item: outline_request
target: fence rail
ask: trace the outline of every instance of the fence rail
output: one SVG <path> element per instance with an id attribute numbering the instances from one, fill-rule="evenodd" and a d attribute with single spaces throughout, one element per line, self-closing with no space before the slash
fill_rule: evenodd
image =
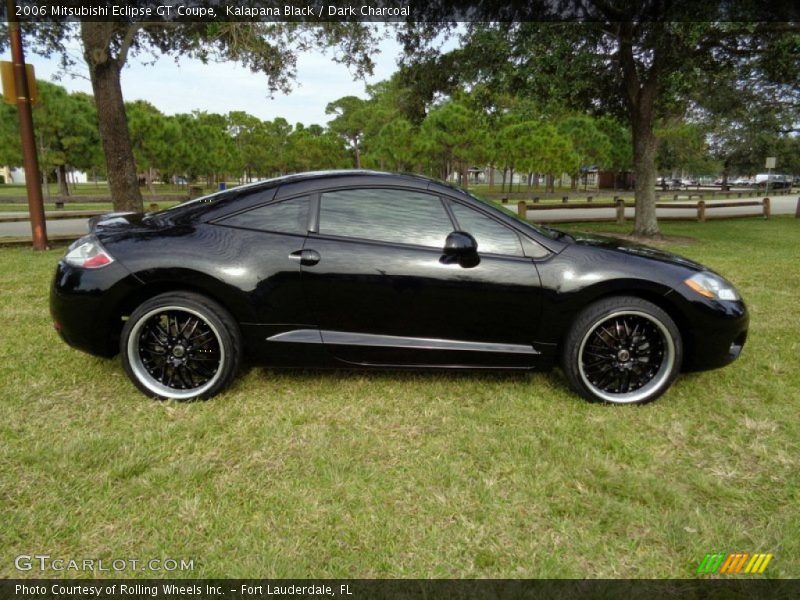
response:
<path id="1" fill-rule="evenodd" d="M 508 192 L 504 193 L 488 192 L 483 195 L 489 198 L 507 205 L 511 200 L 528 201 L 538 204 L 542 200 L 556 201 L 560 200 L 562 204 L 578 202 L 594 203 L 595 199 L 612 197 L 614 202 L 619 198 L 633 200 L 633 194 L 604 194 L 600 192 L 588 194 L 541 193 L 535 194 L 529 190 L 525 192 Z M 746 198 L 753 197 L 754 190 L 727 191 L 705 190 L 693 191 L 689 190 L 684 192 L 675 191 L 668 193 L 655 193 L 656 201 L 670 200 L 672 201 L 717 199 Z M 770 196 L 779 196 L 792 195 L 797 192 L 789 188 L 778 190 L 770 190 Z"/>
<path id="2" fill-rule="evenodd" d="M 696 215 L 667 215 L 659 216 L 659 220 L 689 220 L 701 222 L 712 219 L 751 218 L 755 216 L 762 216 L 767 220 L 771 215 L 771 203 L 770 198 L 766 197 L 761 200 L 738 202 L 722 202 L 706 203 L 703 199 L 693 203 L 672 203 L 656 202 L 656 209 L 695 211 Z M 561 222 L 594 220 L 601 221 L 615 221 L 620 224 L 626 221 L 625 208 L 636 208 L 632 204 L 626 205 L 622 198 L 616 198 L 614 202 L 549 204 L 545 205 L 521 201 L 517 202 L 517 212 L 520 217 L 528 218 L 528 211 L 536 212 L 540 211 L 590 209 L 615 209 L 614 217 L 608 216 L 588 217 L 582 216 L 578 218 L 568 217 L 557 220 Z M 760 207 L 760 211 L 744 213 L 711 214 L 718 208 Z M 800 218 L 800 199 L 799 197 L 795 216 Z"/>

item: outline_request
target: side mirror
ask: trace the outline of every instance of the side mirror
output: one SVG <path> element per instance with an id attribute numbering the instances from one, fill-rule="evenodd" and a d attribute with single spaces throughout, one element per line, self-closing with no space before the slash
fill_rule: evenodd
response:
<path id="1" fill-rule="evenodd" d="M 457 257 L 461 257 L 469 255 L 476 254 L 478 249 L 478 244 L 476 239 L 469 233 L 461 231 L 453 231 L 447 236 L 444 247 L 443 252 L 445 256 Z"/>

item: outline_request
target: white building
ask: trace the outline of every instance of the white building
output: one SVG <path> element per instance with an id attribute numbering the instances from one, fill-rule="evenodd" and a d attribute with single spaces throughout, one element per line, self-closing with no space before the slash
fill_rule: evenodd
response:
<path id="1" fill-rule="evenodd" d="M 4 166 L 0 168 L 0 176 L 6 184 L 25 184 L 26 181 L 24 168 L 20 168 Z M 88 175 L 83 172 L 73 170 L 68 172 L 68 179 L 70 183 L 88 183 Z"/>

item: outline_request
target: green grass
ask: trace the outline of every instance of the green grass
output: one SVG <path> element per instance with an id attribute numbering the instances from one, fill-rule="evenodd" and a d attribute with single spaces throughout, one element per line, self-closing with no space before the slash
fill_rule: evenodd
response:
<path id="1" fill-rule="evenodd" d="M 568 392 L 560 373 L 526 375 L 282 372 L 252 367 L 223 395 L 211 401 L 189 404 L 151 401 L 133 390 L 117 361 L 94 358 L 66 347 L 52 330 L 47 307 L 48 282 L 62 249 L 38 254 L 26 249 L 0 249 L 0 390 L 0 577 L 37 576 L 38 572 L 17 573 L 12 559 L 19 554 L 43 553 L 62 558 L 194 558 L 195 569 L 179 575 L 199 577 L 692 577 L 706 552 L 773 552 L 766 577 L 800 577 L 800 422 L 797 406 L 800 390 L 800 273 L 797 248 L 800 219 L 777 219 L 663 224 L 664 233 L 697 240 L 669 247 L 721 271 L 738 285 L 751 309 L 751 332 L 741 359 L 723 370 L 682 376 L 666 396 L 644 407 L 612 407 L 588 404 Z M 606 223 L 576 228 L 629 231 Z M 123 575 L 158 576 L 166 574 L 135 571 Z"/>

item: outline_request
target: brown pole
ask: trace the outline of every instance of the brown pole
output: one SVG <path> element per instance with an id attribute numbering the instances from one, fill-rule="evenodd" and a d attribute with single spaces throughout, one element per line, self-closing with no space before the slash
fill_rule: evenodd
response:
<path id="1" fill-rule="evenodd" d="M 33 244 L 34 250 L 46 250 L 48 246 L 41 183 L 39 177 L 40 173 L 34 135 L 29 89 L 20 30 L 15 8 L 15 0 L 7 0 L 7 14 L 9 35 L 14 71 L 23 160 L 26 177 L 26 184 Z"/>

